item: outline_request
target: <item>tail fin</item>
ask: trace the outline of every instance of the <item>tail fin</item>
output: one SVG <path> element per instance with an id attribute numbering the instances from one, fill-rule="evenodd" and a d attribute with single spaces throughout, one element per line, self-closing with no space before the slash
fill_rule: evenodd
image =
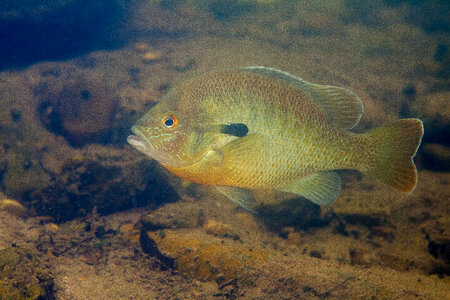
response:
<path id="1" fill-rule="evenodd" d="M 370 164 L 363 171 L 372 176 L 404 193 L 412 193 L 416 186 L 417 180 L 417 172 L 413 159 L 421 142 L 424 130 L 422 121 L 418 119 L 403 119 L 396 122 L 382 126 L 367 133 L 367 134 L 375 143 L 375 149 L 374 158 Z"/>

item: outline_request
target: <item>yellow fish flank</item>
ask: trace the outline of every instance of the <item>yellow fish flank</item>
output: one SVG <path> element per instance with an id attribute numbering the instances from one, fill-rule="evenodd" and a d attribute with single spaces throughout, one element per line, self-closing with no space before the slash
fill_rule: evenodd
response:
<path id="1" fill-rule="evenodd" d="M 128 142 L 140 151 L 158 161 L 171 172 L 189 181 L 214 186 L 231 200 L 251 211 L 253 198 L 250 189 L 273 189 L 298 194 L 320 205 L 330 204 L 338 197 L 341 187 L 340 176 L 331 170 L 344 169 L 356 169 L 374 177 L 402 192 L 411 193 L 416 186 L 417 174 L 413 158 L 420 144 L 423 133 L 423 123 L 417 119 L 403 119 L 362 134 L 357 134 L 347 131 L 359 123 L 363 110 L 362 103 L 354 93 L 343 88 L 309 83 L 286 72 L 264 67 L 246 67 L 207 73 L 186 81 L 171 90 L 162 100 L 140 119 L 132 129 L 134 135 L 128 136 Z"/>

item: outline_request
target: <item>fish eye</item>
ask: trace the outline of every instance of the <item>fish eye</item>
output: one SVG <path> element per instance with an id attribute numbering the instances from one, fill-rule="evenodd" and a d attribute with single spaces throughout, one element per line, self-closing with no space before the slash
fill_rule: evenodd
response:
<path id="1" fill-rule="evenodd" d="M 162 119 L 162 124 L 167 128 L 174 128 L 178 123 L 178 119 L 174 116 L 167 116 Z"/>

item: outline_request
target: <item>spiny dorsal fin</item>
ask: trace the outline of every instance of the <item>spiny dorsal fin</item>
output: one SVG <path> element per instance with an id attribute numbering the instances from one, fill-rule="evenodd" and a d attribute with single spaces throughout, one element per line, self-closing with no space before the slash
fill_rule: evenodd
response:
<path id="1" fill-rule="evenodd" d="M 344 88 L 326 85 L 313 84 L 281 70 L 259 66 L 252 66 L 242 68 L 240 69 L 261 74 L 284 81 L 285 82 L 297 86 L 304 92 L 310 96 L 310 100 L 314 101 L 325 113 L 330 123 L 337 127 L 345 129 L 350 129 L 357 125 L 363 113 L 363 106 L 358 96 L 352 92 Z"/>
<path id="2" fill-rule="evenodd" d="M 296 193 L 319 205 L 326 205 L 330 204 L 338 198 L 341 188 L 341 181 L 339 175 L 334 172 L 330 171 L 324 171 L 309 176 L 304 178 L 288 187 L 282 189 L 282 191 Z"/>

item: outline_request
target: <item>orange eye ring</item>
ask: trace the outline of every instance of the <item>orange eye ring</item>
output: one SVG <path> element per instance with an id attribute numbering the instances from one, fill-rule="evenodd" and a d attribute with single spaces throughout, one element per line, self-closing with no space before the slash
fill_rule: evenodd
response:
<path id="1" fill-rule="evenodd" d="M 176 116 L 172 115 L 171 116 L 167 116 L 162 119 L 162 124 L 167 128 L 175 128 L 177 126 L 178 122 L 178 118 Z"/>

